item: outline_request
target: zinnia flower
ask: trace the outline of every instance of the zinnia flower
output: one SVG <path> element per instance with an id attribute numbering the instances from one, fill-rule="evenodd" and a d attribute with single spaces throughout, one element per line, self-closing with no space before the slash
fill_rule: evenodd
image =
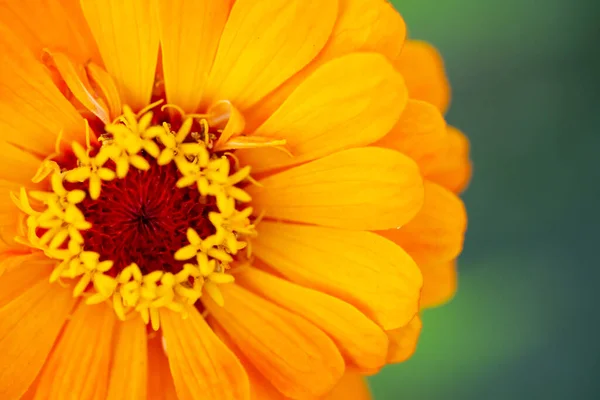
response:
<path id="1" fill-rule="evenodd" d="M 399 14 L 384 0 L 45 0 L 10 0 L 0 3 L 0 150 L 4 159 L 0 177 L 0 399 L 361 399 L 368 395 L 361 376 L 374 373 L 388 363 L 404 361 L 413 352 L 420 330 L 419 309 L 446 300 L 454 290 L 454 261 L 460 252 L 467 217 L 456 193 L 465 187 L 470 172 L 466 139 L 443 121 L 449 94 L 441 63 L 435 51 L 423 43 L 405 41 L 405 26 Z"/>

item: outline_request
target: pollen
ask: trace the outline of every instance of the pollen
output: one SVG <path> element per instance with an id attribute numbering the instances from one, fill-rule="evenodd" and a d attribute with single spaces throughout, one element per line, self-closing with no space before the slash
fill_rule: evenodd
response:
<path id="1" fill-rule="evenodd" d="M 164 106 L 156 113 L 157 102 L 136 114 L 125 105 L 122 115 L 105 126 L 95 141 L 88 125 L 85 146 L 74 141 L 70 152 L 56 154 L 43 161 L 33 181 L 45 183 L 48 191 L 28 191 L 24 188 L 12 196 L 14 202 L 26 215 L 19 242 L 41 250 L 57 262 L 49 280 L 69 286 L 75 297 L 82 297 L 87 304 L 109 303 L 122 321 L 137 312 L 155 331 L 160 328 L 159 309 L 166 308 L 178 312 L 185 318 L 191 307 L 201 307 L 199 300 L 207 294 L 220 306 L 224 303 L 219 287 L 234 281 L 233 271 L 248 261 L 251 240 L 256 234 L 252 208 L 244 205 L 251 200 L 243 186 L 252 182 L 249 167 L 239 168 L 235 159 L 215 145 L 216 137 L 206 117 L 202 115 L 186 115 L 175 107 Z"/>

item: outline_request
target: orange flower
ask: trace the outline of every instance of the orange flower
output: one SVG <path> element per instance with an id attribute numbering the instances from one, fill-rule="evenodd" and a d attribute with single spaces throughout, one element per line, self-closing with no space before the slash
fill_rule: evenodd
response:
<path id="1" fill-rule="evenodd" d="M 5 161 L 0 180 L 0 399 L 53 399 L 364 399 L 369 395 L 360 375 L 374 373 L 387 363 L 404 361 L 413 351 L 421 328 L 419 308 L 446 300 L 454 289 L 454 261 L 461 250 L 466 221 L 465 210 L 455 193 L 464 188 L 470 174 L 466 139 L 442 119 L 449 93 L 438 57 L 427 45 L 405 41 L 405 26 L 399 14 L 384 0 L 86 0 L 10 1 L 0 3 L 0 149 Z"/>

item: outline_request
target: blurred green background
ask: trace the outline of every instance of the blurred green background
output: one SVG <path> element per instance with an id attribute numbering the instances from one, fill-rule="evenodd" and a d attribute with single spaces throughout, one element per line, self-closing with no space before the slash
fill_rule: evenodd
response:
<path id="1" fill-rule="evenodd" d="M 469 230 L 460 263 L 459 292 L 450 304 L 424 313 L 424 332 L 415 356 L 407 363 L 389 367 L 370 380 L 376 400 L 501 399 L 600 399 L 600 315 L 596 305 L 600 271 L 596 250 L 600 244 L 600 156 L 600 1 L 589 0 L 392 0 L 407 22 L 411 37 L 430 41 L 442 51 L 453 88 L 453 101 L 447 120 L 465 131 L 471 138 L 475 177 L 464 197 L 469 213 Z"/>

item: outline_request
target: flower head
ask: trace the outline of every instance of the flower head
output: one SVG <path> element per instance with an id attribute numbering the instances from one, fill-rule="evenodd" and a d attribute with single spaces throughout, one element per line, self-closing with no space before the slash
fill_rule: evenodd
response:
<path id="1" fill-rule="evenodd" d="M 0 3 L 0 48 L 5 60 L 0 67 L 0 146 L 5 162 L 0 178 L 0 345 L 0 398 L 91 398 L 268 399 L 346 399 L 355 380 L 390 363 L 403 361 L 412 353 L 421 328 L 419 307 L 437 304 L 451 295 L 455 260 L 460 252 L 467 217 L 456 193 L 464 188 L 470 172 L 465 138 L 455 129 L 447 127 L 443 117 L 448 92 L 436 53 L 424 43 L 405 41 L 405 26 L 399 14 L 385 1 L 339 0 L 205 0 L 47 1 L 43 6 L 28 0 Z"/>

